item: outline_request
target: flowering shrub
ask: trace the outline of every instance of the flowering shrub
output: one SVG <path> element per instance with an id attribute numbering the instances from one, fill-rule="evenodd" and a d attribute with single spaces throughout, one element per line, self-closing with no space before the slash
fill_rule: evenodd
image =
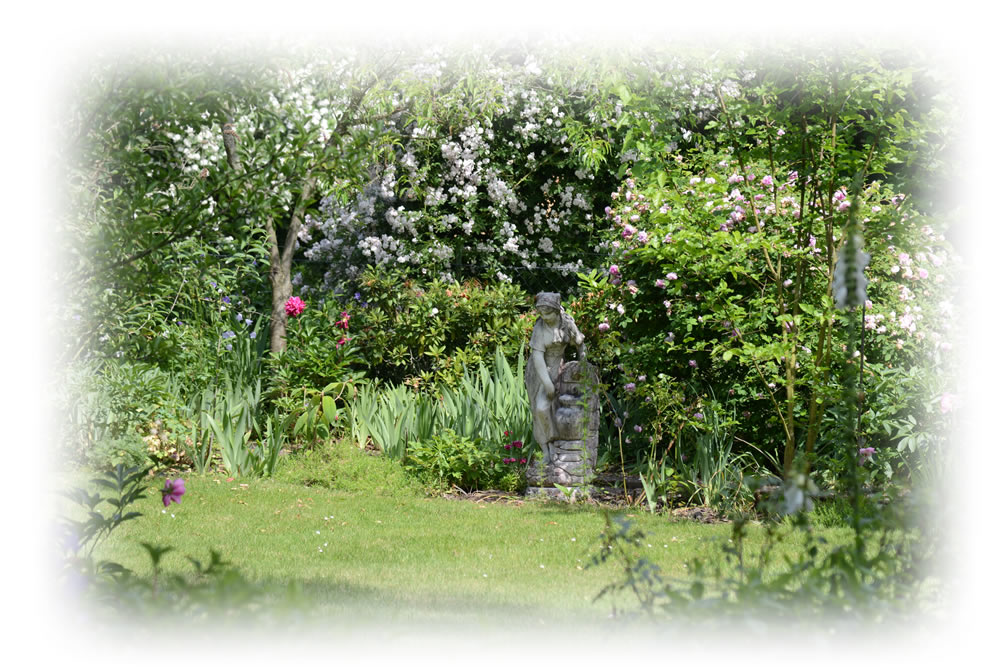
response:
<path id="1" fill-rule="evenodd" d="M 782 464 L 781 444 L 791 437 L 808 445 L 822 442 L 831 422 L 823 420 L 822 404 L 829 406 L 835 418 L 836 391 L 831 383 L 831 361 L 845 345 L 848 327 L 865 328 L 865 386 L 883 390 L 867 395 L 868 416 L 916 410 L 921 399 L 884 386 L 883 377 L 897 376 L 900 368 L 930 368 L 949 348 L 952 305 L 946 289 L 951 252 L 940 234 L 919 220 L 902 195 L 891 192 L 880 181 L 869 184 L 854 202 L 839 188 L 828 203 L 814 198 L 812 183 L 801 183 L 794 169 L 773 175 L 769 164 L 750 163 L 741 169 L 730 156 L 722 155 L 691 166 L 666 182 L 642 183 L 629 177 L 615 193 L 607 210 L 609 269 L 586 276 L 584 293 L 574 304 L 581 329 L 593 343 L 589 354 L 605 367 L 618 370 L 610 380 L 615 390 L 640 399 L 631 416 L 647 446 L 670 446 L 684 427 L 699 429 L 704 405 L 720 401 L 738 416 L 738 438 L 771 455 L 776 468 Z M 866 274 L 870 285 L 864 318 L 854 321 L 834 312 L 830 291 L 832 263 L 841 237 L 836 216 L 846 216 L 845 203 L 857 207 L 864 220 L 866 250 L 874 257 Z M 816 223 L 802 223 L 803 185 L 810 188 L 809 211 L 833 216 L 835 223 L 824 236 Z M 869 437 L 886 438 L 883 424 L 869 422 Z"/>

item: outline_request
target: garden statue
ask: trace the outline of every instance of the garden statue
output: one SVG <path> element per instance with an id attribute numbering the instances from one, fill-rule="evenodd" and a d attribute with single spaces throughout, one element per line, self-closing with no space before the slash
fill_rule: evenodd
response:
<path id="1" fill-rule="evenodd" d="M 525 366 L 525 378 L 533 419 L 533 434 L 542 451 L 542 457 L 527 473 L 529 494 L 562 495 L 556 484 L 586 493 L 586 486 L 592 478 L 597 454 L 599 407 L 596 389 L 598 381 L 596 372 L 587 363 L 584 339 L 573 319 L 562 307 L 559 293 L 543 292 L 535 297 L 535 307 L 539 315 L 534 325 L 530 342 L 530 355 Z M 577 360 L 567 362 L 563 355 L 570 344 L 577 349 Z"/>

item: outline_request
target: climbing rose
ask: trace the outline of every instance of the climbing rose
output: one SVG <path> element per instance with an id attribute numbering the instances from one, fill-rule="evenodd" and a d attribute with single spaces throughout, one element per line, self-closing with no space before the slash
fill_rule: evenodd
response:
<path id="1" fill-rule="evenodd" d="M 168 507 L 171 502 L 180 503 L 181 496 L 183 496 L 185 492 L 184 480 L 180 478 L 173 480 L 166 480 L 164 488 L 161 491 L 164 507 Z"/>
<path id="2" fill-rule="evenodd" d="M 298 297 L 294 296 L 287 300 L 284 306 L 285 311 L 288 316 L 295 317 L 301 314 L 307 305 Z"/>

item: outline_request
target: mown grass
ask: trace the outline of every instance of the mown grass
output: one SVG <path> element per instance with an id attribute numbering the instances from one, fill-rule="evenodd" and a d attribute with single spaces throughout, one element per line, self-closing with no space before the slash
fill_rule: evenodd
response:
<path id="1" fill-rule="evenodd" d="M 153 572 L 141 542 L 174 547 L 161 562 L 165 573 L 191 574 L 187 555 L 204 561 L 214 548 L 248 579 L 273 591 L 298 590 L 300 602 L 318 614 L 346 615 L 355 618 L 411 620 L 454 616 L 487 619 L 515 611 L 519 618 L 605 618 L 614 604 L 630 606 L 627 598 L 593 600 L 600 590 L 621 574 L 612 566 L 588 567 L 606 521 L 602 509 L 590 505 L 534 500 L 521 503 L 480 503 L 429 497 L 391 460 L 369 456 L 346 445 L 331 446 L 292 458 L 274 480 L 231 480 L 223 474 L 186 476 L 187 492 L 181 503 L 164 510 L 157 492 L 139 503 L 143 517 L 122 525 L 99 553 L 146 577 Z M 729 524 L 706 525 L 636 510 L 625 512 L 647 536 L 643 555 L 659 566 L 665 579 L 688 579 L 689 563 L 697 557 L 709 565 L 725 564 L 722 547 L 730 537 Z M 758 552 L 765 533 L 761 526 L 750 528 L 746 553 Z M 782 542 L 772 561 L 794 553 L 796 540 Z M 845 529 L 825 529 L 824 534 L 833 542 L 847 541 Z"/>

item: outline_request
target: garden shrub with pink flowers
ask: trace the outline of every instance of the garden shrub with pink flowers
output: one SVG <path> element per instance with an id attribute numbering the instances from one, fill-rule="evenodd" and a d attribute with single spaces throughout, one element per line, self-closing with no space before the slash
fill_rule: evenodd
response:
<path id="1" fill-rule="evenodd" d="M 885 474 L 919 463 L 918 443 L 911 440 L 897 448 L 900 429 L 911 416 L 925 423 L 949 411 L 947 400 L 928 410 L 932 397 L 947 397 L 946 376 L 938 372 L 949 360 L 952 308 L 949 292 L 953 255 L 947 243 L 905 199 L 878 182 L 868 185 L 859 201 L 848 202 L 840 187 L 827 205 L 814 201 L 809 211 L 823 210 L 835 220 L 828 237 L 819 222 L 802 223 L 800 209 L 803 190 L 815 187 L 792 170 L 775 176 L 762 163 L 747 163 L 745 172 L 730 155 L 708 157 L 673 173 L 669 181 L 642 184 L 629 177 L 607 208 L 609 267 L 585 277 L 585 290 L 573 305 L 581 328 L 592 342 L 590 355 L 604 368 L 615 369 L 606 380 L 630 407 L 626 427 L 632 449 L 661 459 L 685 432 L 703 430 L 707 410 L 730 415 L 735 438 L 780 474 L 789 470 L 800 452 L 813 460 L 828 452 L 839 395 L 835 365 L 843 353 L 848 328 L 864 329 L 864 368 L 865 409 L 861 433 L 879 453 L 878 464 Z M 847 203 L 863 214 L 868 250 L 873 256 L 864 315 L 835 312 L 831 277 Z"/>

